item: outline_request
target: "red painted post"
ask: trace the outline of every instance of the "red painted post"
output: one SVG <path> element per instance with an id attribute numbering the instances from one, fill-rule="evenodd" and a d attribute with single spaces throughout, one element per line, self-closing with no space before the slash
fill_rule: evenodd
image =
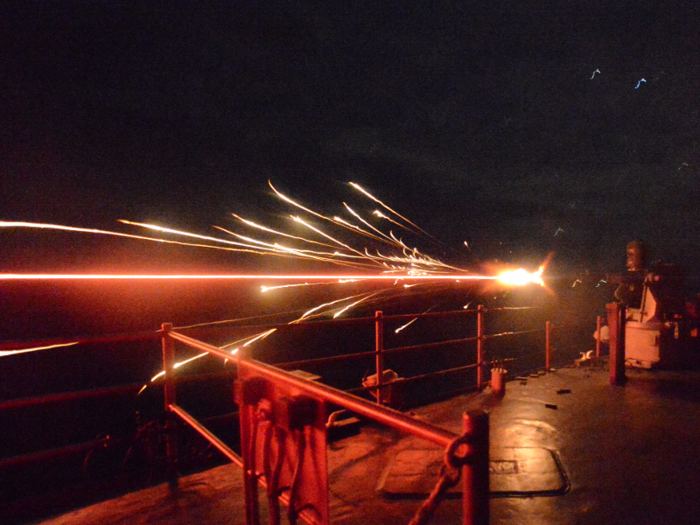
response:
<path id="1" fill-rule="evenodd" d="M 376 391 L 377 397 L 377 403 L 381 404 L 383 390 L 379 388 L 383 383 L 384 359 L 383 353 L 384 347 L 384 327 L 382 311 L 375 311 L 375 340 L 376 362 L 376 383 L 378 387 Z"/>
<path id="2" fill-rule="evenodd" d="M 177 484 L 177 458 L 178 454 L 177 447 L 177 422 L 169 407 L 176 404 L 176 379 L 174 373 L 175 369 L 174 340 L 168 335 L 172 330 L 172 323 L 162 323 L 162 346 L 164 377 L 164 400 L 166 415 L 166 445 L 168 470 L 167 474 L 171 484 Z"/>
<path id="3" fill-rule="evenodd" d="M 490 475 L 489 470 L 490 466 L 489 447 L 489 415 L 485 412 L 464 412 L 462 433 L 469 436 L 469 451 L 470 461 L 462 467 L 463 515 L 463 525 L 488 525 L 490 518 Z"/>
<path id="4" fill-rule="evenodd" d="M 606 305 L 608 319 L 609 333 L 609 352 L 610 384 L 615 385 L 624 385 L 626 381 L 625 368 L 625 322 L 626 310 L 624 305 L 614 302 Z"/>
<path id="5" fill-rule="evenodd" d="M 551 339 L 552 325 L 550 321 L 546 321 L 546 343 L 545 341 L 546 347 L 546 358 L 545 369 L 548 373 L 551 368 Z"/>
<path id="6" fill-rule="evenodd" d="M 245 504 L 246 525 L 260 525 L 258 490 L 258 477 L 256 473 L 256 444 L 257 440 L 256 407 L 259 400 L 259 393 L 255 391 L 254 382 L 240 378 L 249 376 L 246 372 L 247 361 L 238 357 L 237 364 L 238 378 L 234 383 L 234 399 L 239 409 L 241 454 L 242 455 Z"/>
<path id="7" fill-rule="evenodd" d="M 478 390 L 482 390 L 484 386 L 484 342 L 483 338 L 484 334 L 484 318 L 483 305 L 478 305 L 477 312 L 477 386 Z"/>

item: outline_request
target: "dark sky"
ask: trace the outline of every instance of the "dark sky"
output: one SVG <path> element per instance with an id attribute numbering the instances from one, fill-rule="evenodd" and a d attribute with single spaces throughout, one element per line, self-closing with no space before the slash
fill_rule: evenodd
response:
<path id="1" fill-rule="evenodd" d="M 150 221 L 212 235 L 211 223 L 231 227 L 230 211 L 262 221 L 290 210 L 270 195 L 267 179 L 296 199 L 328 213 L 338 213 L 351 190 L 343 184 L 353 180 L 456 249 L 467 239 L 479 259 L 542 259 L 549 251 L 577 269 L 624 266 L 624 244 L 635 238 L 648 241 L 654 255 L 699 270 L 700 80 L 700 2 L 587 0 L 427 2 L 383 1 L 270 1 L 134 2 L 61 0 L 4 2 L 0 12 L 0 220 L 48 222 L 128 231 L 114 220 Z M 91 240 L 63 234 L 41 240 L 34 234 L 1 231 L 4 268 L 44 267 L 81 259 L 65 253 L 89 250 Z M 114 261 L 131 258 L 143 245 L 126 241 Z"/>

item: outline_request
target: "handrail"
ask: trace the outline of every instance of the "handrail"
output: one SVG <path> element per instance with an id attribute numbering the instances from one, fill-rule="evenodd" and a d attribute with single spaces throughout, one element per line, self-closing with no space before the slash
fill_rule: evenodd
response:
<path id="1" fill-rule="evenodd" d="M 198 421 L 182 408 L 173 404 L 169 404 L 168 409 L 176 414 L 186 422 L 227 457 L 227 458 L 240 467 L 243 467 L 243 459 L 212 433 L 202 425 Z"/>
<path id="2" fill-rule="evenodd" d="M 246 359 L 246 364 L 255 370 L 274 377 L 277 381 L 302 390 L 342 407 L 396 429 L 406 431 L 442 446 L 446 446 L 458 436 L 447 430 L 437 430 L 432 426 L 409 417 L 401 412 L 361 399 L 329 386 L 313 382 L 294 376 L 272 366 L 253 360 Z M 197 340 L 174 331 L 170 331 L 167 336 L 193 347 L 208 352 L 224 359 L 232 359 L 229 354 L 210 344 Z"/>

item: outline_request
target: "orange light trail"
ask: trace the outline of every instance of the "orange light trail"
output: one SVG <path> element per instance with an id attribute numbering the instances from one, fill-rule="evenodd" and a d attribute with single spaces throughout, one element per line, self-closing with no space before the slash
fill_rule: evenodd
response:
<path id="1" fill-rule="evenodd" d="M 6 273 L 0 275 L 0 280 L 321 280 L 338 281 L 378 280 L 382 281 L 415 280 L 425 281 L 444 280 L 454 281 L 467 280 L 500 280 L 498 276 L 444 274 L 434 275 L 414 274 L 368 275 L 359 275 L 343 274 L 339 275 L 317 274 L 298 275 L 294 274 L 271 274 L 267 275 L 247 274 L 45 274 L 41 273 L 29 274 Z"/>

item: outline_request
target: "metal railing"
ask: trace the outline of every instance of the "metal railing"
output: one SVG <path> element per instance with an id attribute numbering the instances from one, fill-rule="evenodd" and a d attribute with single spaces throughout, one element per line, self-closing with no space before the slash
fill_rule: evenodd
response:
<path id="1" fill-rule="evenodd" d="M 257 485 L 261 480 L 268 491 L 271 523 L 279 524 L 279 499 L 287 506 L 290 524 L 300 518 L 312 525 L 326 525 L 330 523 L 326 458 L 326 429 L 325 405 L 331 403 L 390 427 L 430 441 L 445 448 L 448 467 L 461 468 L 463 479 L 463 523 L 479 525 L 488 523 L 489 473 L 488 418 L 485 414 L 464 416 L 464 432 L 461 436 L 328 386 L 298 377 L 275 367 L 251 359 L 237 358 L 238 378 L 236 385 L 236 400 L 240 408 L 242 459 L 176 404 L 176 382 L 174 354 L 174 341 L 228 360 L 231 355 L 218 348 L 171 330 L 173 325 L 163 324 L 163 354 L 165 373 L 165 402 L 168 411 L 185 421 L 234 462 L 243 468 L 246 506 L 246 520 L 249 525 L 258 525 L 260 520 Z M 171 475 L 176 479 L 177 465 L 176 435 L 171 425 L 168 437 L 168 462 Z M 421 524 L 428 520 L 435 508 L 425 504 L 413 522 Z M 283 457 L 294 457 L 296 464 L 284 480 Z M 269 441 L 273 431 L 277 438 L 277 449 L 273 452 Z M 467 452 L 458 453 L 458 446 L 467 446 Z M 260 427 L 261 422 L 267 423 L 267 430 Z M 275 466 L 269 465 L 275 455 Z"/>
<path id="2" fill-rule="evenodd" d="M 421 437 L 443 446 L 453 446 L 459 436 L 431 426 L 427 426 L 383 405 L 380 391 L 411 382 L 415 382 L 476 369 L 476 388 L 481 389 L 486 385 L 485 371 L 491 363 L 487 358 L 486 346 L 489 340 L 515 337 L 542 332 L 545 336 L 544 368 L 549 369 L 553 350 L 551 344 L 553 326 L 547 322 L 544 329 L 526 330 L 486 334 L 484 318 L 487 314 L 512 310 L 531 310 L 527 308 L 507 308 L 487 309 L 480 306 L 477 310 L 392 316 L 384 316 L 381 311 L 368 318 L 274 325 L 225 327 L 224 329 L 250 332 L 275 328 L 281 333 L 296 330 L 308 330 L 324 325 L 341 326 L 374 324 L 375 336 L 375 349 L 371 351 L 280 363 L 274 367 L 249 359 L 237 359 L 239 380 L 244 381 L 240 376 L 243 370 L 252 370 L 255 377 L 262 377 L 271 383 L 280 382 L 293 391 L 298 391 L 316 400 L 319 405 L 330 403 L 346 408 L 359 414 Z M 174 330 L 165 323 L 161 331 L 108 337 L 60 340 L 61 343 L 70 342 L 94 344 L 141 340 L 145 341 L 161 339 L 165 374 L 162 381 L 166 412 L 187 423 L 230 460 L 245 467 L 246 453 L 250 461 L 250 451 L 243 447 L 242 458 L 175 402 L 175 383 L 197 380 L 197 378 L 177 378 L 175 373 L 174 342 L 178 341 L 230 361 L 232 356 L 216 347 Z M 352 390 L 351 392 L 374 391 L 376 396 L 376 404 L 334 388 L 298 378 L 283 370 L 295 367 L 370 358 L 374 360 L 377 381 L 375 385 Z M 476 315 L 476 336 L 386 349 L 384 333 L 386 324 L 412 320 L 416 318 L 437 320 L 452 317 L 463 318 Z M 476 362 L 448 369 L 402 378 L 389 382 L 384 382 L 385 358 L 390 355 L 467 344 L 476 344 Z M 137 384 L 111 387 L 5 401 L 0 402 L 0 411 L 61 402 L 82 398 L 129 394 L 136 390 Z M 176 476 L 177 441 L 174 436 L 174 421 L 171 416 L 166 423 L 170 477 L 174 480 Z M 477 517 L 483 512 L 484 500 L 488 503 L 488 487 L 485 498 L 481 496 L 464 507 L 479 509 L 466 523 L 484 523 L 483 518 Z M 32 453 L 0 460 L 0 470 L 4 463 L 15 464 L 42 457 L 42 454 Z M 294 494 L 279 494 L 279 499 L 290 508 L 295 509 Z M 248 476 L 269 487 L 268 478 L 252 471 Z M 220 328 L 204 330 L 198 328 L 187 332 L 199 335 L 218 332 Z M 320 522 L 303 509 L 298 515 L 312 523 Z M 75 446 L 65 447 L 66 453 L 76 453 Z M 207 374 L 199 379 L 218 377 L 220 374 Z M 473 491 L 464 489 L 465 501 Z M 252 523 L 256 523 L 252 512 L 254 504 L 250 502 Z M 2 348 L 18 348 L 9 344 L 2 344 Z M 59 454 L 61 449 L 55 449 L 51 454 Z M 39 344 L 50 344 L 54 341 L 44 341 Z M 244 411 L 239 405 L 240 418 Z M 465 422 L 465 429 L 473 423 Z M 231 377 L 231 372 L 222 375 Z M 241 426 L 242 437 L 245 429 Z M 464 478 L 474 477 L 470 474 Z"/>

